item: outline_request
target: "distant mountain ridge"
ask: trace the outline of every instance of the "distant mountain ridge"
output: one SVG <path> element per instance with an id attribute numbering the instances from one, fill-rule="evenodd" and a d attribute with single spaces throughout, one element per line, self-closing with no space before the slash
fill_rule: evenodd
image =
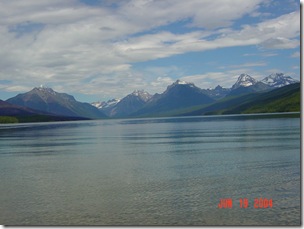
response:
<path id="1" fill-rule="evenodd" d="M 287 76 L 282 73 L 276 73 L 268 76 L 263 79 L 263 80 L 259 81 L 250 76 L 246 74 L 241 74 L 238 78 L 236 82 L 232 87 L 230 92 L 226 95 L 229 96 L 236 96 L 248 93 L 258 92 L 271 90 L 280 87 L 295 83 L 299 82 L 298 81 L 293 79 L 289 76 Z"/>
<path id="2" fill-rule="evenodd" d="M 211 103 L 215 100 L 206 94 L 205 91 L 197 87 L 192 83 L 185 82 L 185 81 L 178 80 L 167 87 L 167 89 L 161 94 L 155 94 L 147 103 L 143 108 L 136 112 L 131 115 L 134 116 L 147 116 L 152 114 L 156 115 L 163 114 L 179 109 L 192 106 Z"/>
<path id="3" fill-rule="evenodd" d="M 107 101 L 105 101 L 99 102 L 101 101 L 91 103 L 91 105 L 92 105 L 99 109 L 102 109 L 111 107 L 115 105 L 119 102 L 120 102 L 121 99 L 111 99 Z"/>
<path id="4" fill-rule="evenodd" d="M 270 86 L 273 87 L 277 88 L 292 84 L 299 82 L 299 81 L 293 79 L 293 78 L 282 73 L 276 73 L 269 75 L 270 76 L 264 78 L 261 82 Z"/>
<path id="5" fill-rule="evenodd" d="M 231 88 L 224 88 L 219 85 L 217 86 L 213 89 L 203 89 L 207 95 L 216 100 L 220 99 L 226 96 L 231 90 Z"/>
<path id="6" fill-rule="evenodd" d="M 102 118 L 106 117 L 102 112 L 88 103 L 83 103 L 76 101 L 74 97 L 65 93 L 59 93 L 50 88 L 41 87 L 37 87 L 26 93 L 20 94 L 5 101 L 8 103 L 37 110 L 57 115 L 74 117 L 97 118 Z"/>
<path id="7" fill-rule="evenodd" d="M 147 92 L 143 90 L 136 90 L 122 99 L 114 105 L 106 107 L 101 108 L 101 109 L 104 113 L 110 117 L 123 117 L 128 116 L 142 108 L 150 99 L 152 96 Z"/>

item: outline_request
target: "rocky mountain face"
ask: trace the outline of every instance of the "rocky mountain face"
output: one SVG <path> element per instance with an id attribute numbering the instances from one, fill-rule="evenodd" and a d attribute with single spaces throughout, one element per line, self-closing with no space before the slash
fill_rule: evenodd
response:
<path id="1" fill-rule="evenodd" d="M 152 96 L 147 92 L 143 90 L 135 90 L 134 92 L 128 95 L 119 101 L 114 99 L 109 101 L 118 101 L 118 102 L 117 103 L 113 103 L 110 105 L 108 105 L 109 103 L 101 108 L 100 108 L 104 113 L 110 117 L 122 117 L 127 116 L 137 111 L 143 107 L 149 100 Z"/>
<path id="2" fill-rule="evenodd" d="M 185 108 L 197 105 L 212 103 L 215 100 L 210 97 L 201 89 L 197 87 L 192 83 L 190 83 L 183 81 L 177 80 L 176 82 L 166 88 L 168 89 L 161 94 L 155 94 L 147 103 L 142 109 L 132 115 L 139 116 L 143 116 L 151 114 L 156 114 L 167 113 L 174 110 Z"/>
<path id="3" fill-rule="evenodd" d="M 224 88 L 219 85 L 217 86 L 213 89 L 204 89 L 204 91 L 207 95 L 216 100 L 223 98 L 231 91 L 231 88 Z"/>
<path id="4" fill-rule="evenodd" d="M 282 73 L 276 73 L 269 75 L 270 76 L 264 78 L 261 82 L 270 86 L 271 87 L 277 88 L 285 86 L 291 84 L 297 83 L 300 81 L 295 80 L 289 76 L 286 75 Z"/>
<path id="5" fill-rule="evenodd" d="M 108 108 L 114 106 L 119 102 L 120 102 L 121 99 L 111 99 L 107 101 L 105 101 L 99 102 L 101 101 L 91 103 L 91 105 L 92 105 L 99 109 L 103 109 Z"/>
<path id="6" fill-rule="evenodd" d="M 241 74 L 238 78 L 235 84 L 232 86 L 231 91 L 227 96 L 234 96 L 249 93 L 256 92 L 260 92 L 274 89 L 280 87 L 299 82 L 293 79 L 289 76 L 287 76 L 282 73 L 274 73 L 276 74 L 272 74 L 260 81 L 258 81 L 252 77 L 246 74 Z"/>
<path id="7" fill-rule="evenodd" d="M 2 100 L 0 100 L 0 116 L 26 116 L 30 115 L 43 114 L 43 112 L 36 111 L 32 109 L 16 105 L 12 104 L 9 103 Z"/>
<path id="8" fill-rule="evenodd" d="M 240 87 L 247 87 L 255 85 L 258 81 L 249 75 L 245 74 L 241 74 L 238 78 L 236 82 L 232 87 L 231 90 L 234 90 Z"/>
<path id="9" fill-rule="evenodd" d="M 8 103 L 37 110 L 58 115 L 76 117 L 97 118 L 101 118 L 106 117 L 102 112 L 88 103 L 83 103 L 76 101 L 74 97 L 65 93 L 59 93 L 55 91 L 50 88 L 41 87 L 37 87 L 26 93 L 20 94 L 7 100 Z"/>

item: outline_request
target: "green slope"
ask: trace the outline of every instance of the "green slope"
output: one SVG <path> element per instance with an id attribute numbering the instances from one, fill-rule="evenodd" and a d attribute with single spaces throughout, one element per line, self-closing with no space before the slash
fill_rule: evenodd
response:
<path id="1" fill-rule="evenodd" d="M 6 116 L 0 116 L 0 124 L 16 123 L 20 122 L 19 121 L 16 117 Z"/>
<path id="2" fill-rule="evenodd" d="M 266 103 L 265 103 L 263 107 L 259 106 L 260 105 L 253 106 L 245 110 L 243 113 L 264 113 L 283 112 L 299 112 L 300 110 L 300 92 L 296 92 L 292 94 L 292 95 L 285 98 L 278 99 L 272 102 Z"/>
<path id="3" fill-rule="evenodd" d="M 282 88 L 276 89 L 270 92 L 264 93 L 258 96 L 252 101 L 248 101 L 248 102 L 234 108 L 225 110 L 222 114 L 226 114 L 247 113 L 245 114 L 254 113 L 265 113 L 288 112 L 300 112 L 300 83 L 297 84 L 289 85 Z"/>
<path id="4" fill-rule="evenodd" d="M 72 121 L 85 120 L 89 120 L 91 119 L 80 117 L 75 117 L 63 116 L 45 115 L 38 114 L 36 115 L 17 116 L 0 116 L 0 124 L 13 123 L 20 123 L 39 122 L 47 122 L 66 121 Z"/>
<path id="5" fill-rule="evenodd" d="M 252 93 L 244 95 L 225 98 L 210 105 L 198 108 L 197 107 L 190 111 L 183 113 L 175 114 L 178 115 L 199 115 L 230 114 L 253 113 L 261 113 L 284 112 L 289 112 L 300 111 L 300 82 L 295 84 L 289 85 L 281 88 L 275 89 L 271 91 L 262 93 Z"/>

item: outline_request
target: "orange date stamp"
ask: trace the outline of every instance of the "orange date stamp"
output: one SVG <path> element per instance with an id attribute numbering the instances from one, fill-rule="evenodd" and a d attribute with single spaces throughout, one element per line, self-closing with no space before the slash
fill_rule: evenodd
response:
<path id="1" fill-rule="evenodd" d="M 254 198 L 253 202 L 251 202 L 247 199 L 249 198 L 241 198 L 239 199 L 238 200 L 238 204 L 236 205 L 240 208 L 244 208 L 245 209 L 249 207 L 254 207 L 252 208 L 259 209 L 272 208 L 273 206 L 273 201 L 272 199 L 262 198 Z M 218 208 L 221 209 L 229 209 L 233 208 L 233 202 L 232 198 L 222 198 L 224 199 L 220 199 L 220 201 L 218 204 Z"/>

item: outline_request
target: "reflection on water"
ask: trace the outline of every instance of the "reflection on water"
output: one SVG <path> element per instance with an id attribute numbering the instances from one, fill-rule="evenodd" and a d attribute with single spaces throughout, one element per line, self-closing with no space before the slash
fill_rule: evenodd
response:
<path id="1" fill-rule="evenodd" d="M 300 118 L 275 118 L 265 115 L 261 117 L 255 116 L 236 116 L 172 118 L 91 121 L 10 125 L 0 126 L 0 171 L 1 175 L 0 198 L 0 224 L 11 225 L 300 225 Z M 273 208 L 255 209 L 253 205 L 254 198 L 262 198 L 273 199 Z M 222 198 L 233 198 L 233 209 L 220 209 L 216 206 Z M 250 206 L 246 209 L 239 207 L 239 198 L 248 198 Z"/>

